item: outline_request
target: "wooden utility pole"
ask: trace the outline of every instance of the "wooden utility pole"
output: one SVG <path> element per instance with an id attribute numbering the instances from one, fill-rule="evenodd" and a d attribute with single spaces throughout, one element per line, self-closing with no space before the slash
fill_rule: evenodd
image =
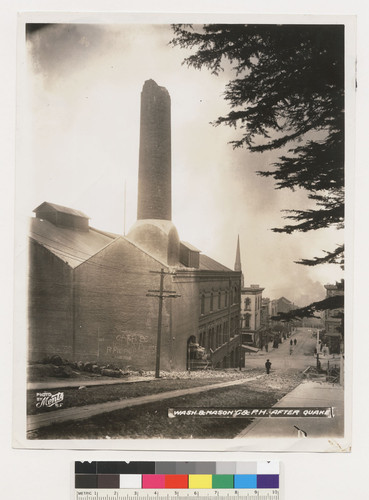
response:
<path id="1" fill-rule="evenodd" d="M 181 297 L 174 291 L 164 290 L 164 279 L 165 275 L 175 274 L 176 273 L 164 272 L 163 267 L 160 271 L 150 271 L 151 273 L 160 274 L 160 285 L 159 290 L 148 290 L 149 293 L 146 294 L 146 296 L 153 297 L 157 297 L 159 300 L 158 323 L 157 332 L 156 355 L 155 378 L 160 378 L 160 366 L 161 344 L 162 313 L 163 301 L 166 298 L 176 298 Z"/>

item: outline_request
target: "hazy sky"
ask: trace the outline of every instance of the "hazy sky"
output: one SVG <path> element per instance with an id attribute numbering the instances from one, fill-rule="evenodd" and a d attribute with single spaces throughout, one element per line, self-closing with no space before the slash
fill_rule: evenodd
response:
<path id="1" fill-rule="evenodd" d="M 68 25 L 51 25 L 30 35 L 27 45 L 28 61 L 21 114 L 24 133 L 21 143 L 22 154 L 18 163 L 17 216 L 31 216 L 34 208 L 46 200 L 81 210 L 87 214 L 93 227 L 122 234 L 124 225 L 124 182 L 127 186 L 126 231 L 136 220 L 140 103 L 140 93 L 145 80 L 152 79 L 169 90 L 172 104 L 172 189 L 173 219 L 182 240 L 190 242 L 206 254 L 233 268 L 238 234 L 240 235 L 242 266 L 246 284 L 258 284 L 266 288 L 263 294 L 273 299 L 283 295 L 301 305 L 324 297 L 323 283 L 334 282 L 342 277 L 341 269 L 333 264 L 311 268 L 295 264 L 294 260 L 321 255 L 323 249 L 331 250 L 342 241 L 343 234 L 335 230 L 321 230 L 303 234 L 275 234 L 269 229 L 283 225 L 281 209 L 306 208 L 308 203 L 305 193 L 273 189 L 273 180 L 259 177 L 254 171 L 267 169 L 276 158 L 276 153 L 250 153 L 243 149 L 234 150 L 228 143 L 241 133 L 226 126 L 214 127 L 209 123 L 229 110 L 222 96 L 226 83 L 232 75 L 228 70 L 216 77 L 206 70 L 198 71 L 181 65 L 187 51 L 167 45 L 173 34 L 167 25 Z"/>

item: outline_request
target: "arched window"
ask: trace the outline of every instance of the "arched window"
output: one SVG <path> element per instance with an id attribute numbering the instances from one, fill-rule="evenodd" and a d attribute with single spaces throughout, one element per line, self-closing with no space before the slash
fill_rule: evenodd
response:
<path id="1" fill-rule="evenodd" d="M 225 294 L 225 307 L 228 307 L 228 291 L 226 291 Z"/>
<path id="2" fill-rule="evenodd" d="M 221 346 L 222 344 L 222 327 L 223 326 L 219 325 L 217 327 L 217 347 Z"/>
<path id="3" fill-rule="evenodd" d="M 205 296 L 203 293 L 201 296 L 201 308 L 200 306 L 201 314 L 203 315 L 205 311 Z"/>
<path id="4" fill-rule="evenodd" d="M 226 321 L 223 326 L 223 344 L 227 342 L 228 330 L 228 322 Z"/>
<path id="5" fill-rule="evenodd" d="M 245 310 L 250 310 L 251 308 L 251 300 L 248 296 L 245 300 Z"/>
<path id="6" fill-rule="evenodd" d="M 213 293 L 211 293 L 210 298 L 210 311 L 213 311 Z"/>
<path id="7" fill-rule="evenodd" d="M 218 309 L 222 308 L 221 307 L 221 293 L 219 290 L 218 295 Z"/>
<path id="8" fill-rule="evenodd" d="M 212 349 L 215 350 L 217 347 L 217 336 L 215 328 L 213 328 L 212 331 L 212 345 L 213 345 Z"/>
<path id="9" fill-rule="evenodd" d="M 236 285 L 234 288 L 234 303 L 238 303 L 238 289 Z"/>

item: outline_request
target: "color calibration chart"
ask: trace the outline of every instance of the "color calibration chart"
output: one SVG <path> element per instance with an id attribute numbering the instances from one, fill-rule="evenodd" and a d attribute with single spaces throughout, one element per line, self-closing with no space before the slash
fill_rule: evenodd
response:
<path id="1" fill-rule="evenodd" d="M 75 462 L 75 500 L 188 500 L 192 498 L 200 500 L 208 500 L 214 498 L 221 500 L 280 500 L 280 480 L 279 461 L 229 462 Z"/>

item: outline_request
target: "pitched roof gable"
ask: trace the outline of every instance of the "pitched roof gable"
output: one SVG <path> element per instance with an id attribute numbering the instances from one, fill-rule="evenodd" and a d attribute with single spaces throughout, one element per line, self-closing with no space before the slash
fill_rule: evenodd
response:
<path id="1" fill-rule="evenodd" d="M 206 255 L 200 254 L 200 264 L 199 268 L 200 270 L 211 271 L 222 271 L 231 272 L 232 270 L 211 258 Z"/>
<path id="2" fill-rule="evenodd" d="M 81 232 L 68 228 L 56 226 L 48 221 L 35 218 L 31 218 L 30 237 L 35 241 L 47 249 L 71 267 L 75 268 L 92 257 L 113 241 L 116 239 L 114 237 L 100 231 L 95 231 L 92 227 L 87 231 Z"/>
<path id="3" fill-rule="evenodd" d="M 37 213 L 38 211 L 43 210 L 47 210 L 48 208 L 61 213 L 68 214 L 84 218 L 89 219 L 89 217 L 81 211 L 67 207 L 63 206 L 53 203 L 47 202 L 43 202 L 43 203 L 34 209 L 33 212 Z"/>

